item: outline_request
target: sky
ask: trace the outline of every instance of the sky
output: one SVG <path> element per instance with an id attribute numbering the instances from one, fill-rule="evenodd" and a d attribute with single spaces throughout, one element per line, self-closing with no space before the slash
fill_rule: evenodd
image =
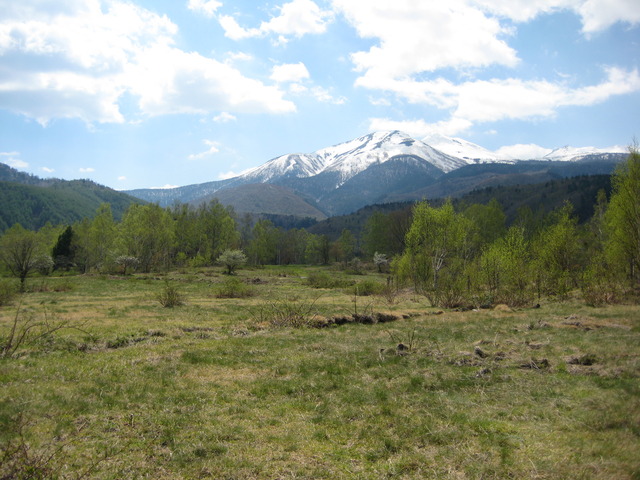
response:
<path id="1" fill-rule="evenodd" d="M 524 157 L 562 146 L 627 147 L 640 135 L 640 0 L 276 0 L 269 2 L 243 0 L 0 0 L 0 162 L 38 176 L 68 179 L 87 178 L 119 190 L 187 185 L 230 178 L 285 153 L 309 153 L 376 131 L 397 129 L 420 139 L 435 133 L 462 138 L 507 156 Z"/>

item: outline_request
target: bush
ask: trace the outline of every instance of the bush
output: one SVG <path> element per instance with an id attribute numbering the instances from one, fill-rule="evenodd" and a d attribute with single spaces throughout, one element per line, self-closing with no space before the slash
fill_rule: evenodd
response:
<path id="1" fill-rule="evenodd" d="M 255 289 L 238 278 L 231 277 L 224 280 L 221 284 L 217 286 L 216 297 L 221 298 L 246 298 L 255 295 Z"/>
<path id="2" fill-rule="evenodd" d="M 381 294 L 383 291 L 385 286 L 382 284 L 373 280 L 366 279 L 358 283 L 352 288 L 351 293 L 355 295 L 362 296 L 367 296 Z"/>
<path id="3" fill-rule="evenodd" d="M 237 268 L 243 265 L 247 262 L 247 258 L 245 254 L 240 250 L 226 250 L 218 257 L 217 262 L 225 266 L 227 275 L 232 275 Z"/>
<path id="4" fill-rule="evenodd" d="M 17 292 L 16 286 L 11 281 L 2 280 L 0 283 L 0 306 L 4 306 L 10 304 Z"/>
<path id="5" fill-rule="evenodd" d="M 254 320 L 257 324 L 262 325 L 267 324 L 273 327 L 296 328 L 317 326 L 319 318 L 316 306 L 315 306 L 317 299 L 311 302 L 294 298 L 281 298 L 266 301 L 260 305 L 253 307 L 251 311 Z"/>
<path id="6" fill-rule="evenodd" d="M 163 307 L 167 308 L 171 308 L 184 305 L 184 298 L 182 294 L 178 291 L 176 287 L 172 285 L 168 282 L 165 282 L 165 286 L 158 296 L 158 300 Z"/>

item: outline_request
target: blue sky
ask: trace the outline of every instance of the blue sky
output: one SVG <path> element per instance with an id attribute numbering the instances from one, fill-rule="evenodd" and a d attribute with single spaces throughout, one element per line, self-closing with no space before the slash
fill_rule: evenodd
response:
<path id="1" fill-rule="evenodd" d="M 0 0 L 0 162 L 42 177 L 88 178 L 117 189 L 126 189 L 184 185 L 228 178 L 285 153 L 314 151 L 378 130 L 400 129 L 419 139 L 434 133 L 463 138 L 491 150 L 521 156 L 566 145 L 605 147 L 629 145 L 640 132 L 640 3 L 636 0 L 347 0 L 276 0 L 272 2 L 209 0 Z"/>

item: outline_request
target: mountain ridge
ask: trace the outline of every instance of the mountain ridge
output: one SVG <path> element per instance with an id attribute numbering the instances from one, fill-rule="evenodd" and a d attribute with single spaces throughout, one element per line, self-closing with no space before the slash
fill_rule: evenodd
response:
<path id="1" fill-rule="evenodd" d="M 164 190 L 142 189 L 127 191 L 131 195 L 166 206 L 177 201 L 194 203 L 215 197 L 217 193 L 251 184 L 273 184 L 289 189 L 309 203 L 308 198 L 316 202 L 313 206 L 329 216 L 354 211 L 371 201 L 384 201 L 401 195 L 406 198 L 417 198 L 422 192 L 437 191 L 444 195 L 464 194 L 477 183 L 467 179 L 463 189 L 460 178 L 446 176 L 469 166 L 513 165 L 515 170 L 534 160 L 542 164 L 527 164 L 528 173 L 525 180 L 534 178 L 533 170 L 558 169 L 557 164 L 587 161 L 604 164 L 593 167 L 596 173 L 610 173 L 615 163 L 626 157 L 624 153 L 591 147 L 563 147 L 549 151 L 539 158 L 520 160 L 503 157 L 480 146 L 459 138 L 431 135 L 420 140 L 397 130 L 370 133 L 339 144 L 309 153 L 290 153 L 276 157 L 236 177 L 226 180 L 193 185 Z M 538 173 L 538 177 L 548 179 L 554 173 Z M 489 176 L 488 170 L 479 169 L 480 175 Z M 447 185 L 438 185 L 438 181 L 446 177 Z M 236 202 L 242 203 L 240 196 L 236 195 Z M 270 213 L 289 214 L 287 211 Z"/>

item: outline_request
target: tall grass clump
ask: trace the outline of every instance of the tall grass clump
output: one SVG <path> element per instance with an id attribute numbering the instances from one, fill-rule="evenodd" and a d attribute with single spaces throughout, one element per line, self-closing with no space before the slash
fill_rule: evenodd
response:
<path id="1" fill-rule="evenodd" d="M 15 297 L 17 293 L 17 289 L 15 285 L 11 282 L 3 279 L 0 283 L 0 307 L 10 304 Z"/>
<path id="2" fill-rule="evenodd" d="M 350 293 L 354 295 L 363 296 L 368 296 L 382 294 L 385 289 L 385 285 L 370 279 L 366 279 L 358 283 L 350 288 Z"/>
<path id="3" fill-rule="evenodd" d="M 226 279 L 216 287 L 215 296 L 218 298 L 246 298 L 255 295 L 255 290 L 252 286 L 247 284 L 240 279 L 235 277 L 226 278 Z"/>
<path id="4" fill-rule="evenodd" d="M 184 297 L 178 290 L 175 286 L 171 284 L 167 281 L 161 292 L 158 294 L 157 298 L 161 305 L 166 308 L 171 308 L 184 305 Z"/>

